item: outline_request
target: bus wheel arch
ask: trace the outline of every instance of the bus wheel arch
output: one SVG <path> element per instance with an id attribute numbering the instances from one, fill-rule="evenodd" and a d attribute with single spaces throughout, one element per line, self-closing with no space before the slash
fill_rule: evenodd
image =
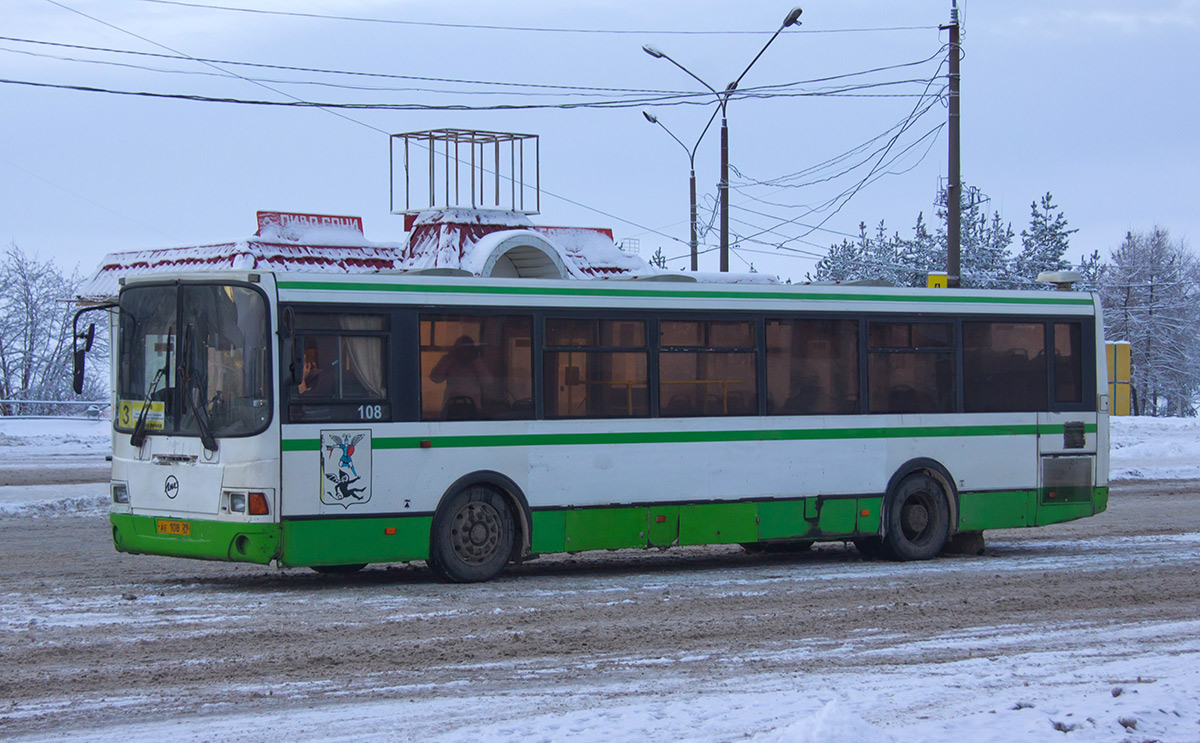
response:
<path id="1" fill-rule="evenodd" d="M 883 555 L 896 560 L 927 559 L 937 555 L 955 532 L 958 519 L 958 495 L 953 478 L 941 463 L 927 458 L 916 458 L 905 463 L 891 476 L 881 504 L 880 538 Z M 905 503 L 912 503 L 924 511 L 921 518 L 933 520 L 931 535 L 922 535 L 921 544 L 911 542 L 904 533 L 906 527 L 902 526 L 905 515 L 897 510 Z M 944 526 L 937 523 L 944 520 Z"/>
<path id="2" fill-rule="evenodd" d="M 435 514 L 435 523 L 437 514 L 442 512 L 452 498 L 464 490 L 474 487 L 484 487 L 494 491 L 506 501 L 513 518 L 516 531 L 513 550 L 509 560 L 518 561 L 530 555 L 531 548 L 531 513 L 527 498 L 521 488 L 510 478 L 498 472 L 487 470 L 481 470 L 460 477 L 446 489 L 439 501 Z"/>

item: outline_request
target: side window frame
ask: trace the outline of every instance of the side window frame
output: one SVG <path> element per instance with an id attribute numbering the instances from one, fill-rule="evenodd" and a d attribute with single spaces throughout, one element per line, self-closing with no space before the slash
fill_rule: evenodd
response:
<path id="1" fill-rule="evenodd" d="M 290 303 L 279 305 L 280 318 L 287 314 L 293 318 L 290 338 L 281 337 L 280 389 L 281 407 L 285 412 L 283 422 L 293 424 L 370 424 L 404 420 L 402 406 L 396 405 L 398 374 L 396 337 L 399 318 L 393 308 L 370 305 Z M 301 344 L 305 338 L 334 338 L 338 344 L 346 337 L 380 337 L 383 395 L 379 397 L 362 397 L 342 398 L 335 394 L 304 399 L 297 392 L 298 386 L 291 381 L 291 365 L 296 362 L 286 356 L 291 344 Z M 324 316 L 335 318 L 348 316 L 381 318 L 383 326 L 379 329 L 329 328 L 306 327 L 301 316 Z M 295 361 L 303 364 L 304 350 L 302 344 L 295 351 Z M 312 409 L 312 418 L 297 414 L 303 408 Z"/>

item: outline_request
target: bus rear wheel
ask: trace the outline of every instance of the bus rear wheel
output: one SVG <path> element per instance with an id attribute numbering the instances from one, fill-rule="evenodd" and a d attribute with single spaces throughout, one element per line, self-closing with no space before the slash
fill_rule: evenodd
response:
<path id="1" fill-rule="evenodd" d="M 512 555 L 515 539 L 515 524 L 512 511 L 504 497 L 494 490 L 481 486 L 473 486 L 460 491 L 445 502 L 434 517 L 428 565 L 441 580 L 458 583 L 487 581 L 500 574 Z"/>
<path id="2" fill-rule="evenodd" d="M 887 557 L 900 561 L 925 560 L 934 558 L 942 549 L 949 535 L 949 507 L 944 489 L 934 478 L 923 474 L 913 474 L 904 478 L 885 498 L 884 507 L 885 528 L 881 546 Z"/>

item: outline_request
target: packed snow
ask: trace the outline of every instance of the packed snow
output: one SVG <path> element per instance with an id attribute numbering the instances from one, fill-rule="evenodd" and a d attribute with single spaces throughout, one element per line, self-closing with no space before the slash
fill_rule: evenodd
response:
<path id="1" fill-rule="evenodd" d="M 534 743 L 565 740 L 622 741 L 639 738 L 679 741 L 749 741 L 753 743 L 842 743 L 875 742 L 978 743 L 1062 740 L 1080 742 L 1200 741 L 1200 622 L 1097 623 L 1084 616 L 1070 626 L 1034 627 L 1002 626 L 949 630 L 941 637 L 909 637 L 879 628 L 841 647 L 779 648 L 780 657 L 875 654 L 887 661 L 867 668 L 772 674 L 740 674 L 765 658 L 735 651 L 726 658 L 696 657 L 685 648 L 666 650 L 661 657 L 608 658 L 604 661 L 645 669 L 643 681 L 590 684 L 573 680 L 570 667 L 538 672 L 560 676 L 559 689 L 525 685 L 519 661 L 514 662 L 510 691 L 474 693 L 469 666 L 460 667 L 461 688 L 447 683 L 435 698 L 397 687 L 390 701 L 357 702 L 330 689 L 324 705 L 245 714 L 226 712 L 187 722 L 130 722 L 103 729 L 24 735 L 22 741 L 82 739 L 129 743 L 208 740 L 373 741 L 411 740 Z M 1193 419 L 1112 418 L 1112 479 L 1200 479 L 1200 421 Z M 0 419 L 0 469 L 53 467 L 62 462 L 103 462 L 112 434 L 107 420 Z M 0 487 L 0 519 L 41 518 L 73 514 L 101 517 L 107 501 L 105 482 Z M 1129 560 L 1178 561 L 1180 570 L 1193 570 L 1200 534 L 1133 539 L 1117 553 Z M 689 672 L 692 663 L 716 663 L 728 668 L 727 677 L 697 681 Z M 972 658 L 950 662 L 937 661 L 938 648 L 969 647 Z M 1038 552 L 990 564 L 988 570 L 1019 569 Z M 979 570 L 972 561 L 946 560 L 941 569 Z M 837 580 L 854 582 L 856 570 L 840 565 Z M 69 600 L 61 607 L 60 621 L 73 621 Z M 729 590 L 768 590 L 770 586 L 738 585 Z M 281 681 L 272 694 L 289 694 L 289 682 Z M 102 703 L 123 705 L 117 694 Z M 233 616 L 214 607 L 223 622 Z M 1091 568 L 1107 569 L 1102 558 Z M 811 579 L 823 580 L 818 567 Z"/>

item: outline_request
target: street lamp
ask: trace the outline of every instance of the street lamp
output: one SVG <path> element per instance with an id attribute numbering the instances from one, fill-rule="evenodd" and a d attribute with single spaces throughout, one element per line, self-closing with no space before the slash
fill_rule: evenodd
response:
<path id="1" fill-rule="evenodd" d="M 655 116 L 646 110 L 642 112 L 647 121 L 660 127 L 685 150 L 689 157 L 690 169 L 690 237 L 691 271 L 696 272 L 698 268 L 697 210 L 695 168 L 694 162 L 697 149 L 711 125 L 716 115 L 715 110 L 693 147 L 689 148 Z"/>
<path id="2" fill-rule="evenodd" d="M 729 272 L 729 206 L 728 185 L 729 179 L 728 148 L 727 103 L 730 96 L 747 73 L 784 29 L 793 25 L 799 25 L 799 18 L 802 12 L 801 7 L 794 7 L 787 15 L 780 26 L 737 78 L 720 92 L 671 57 L 651 46 L 643 45 L 643 51 L 657 59 L 665 59 L 709 90 L 715 97 L 719 105 L 722 119 L 721 126 L 721 177 L 718 185 L 721 214 L 720 237 L 720 271 Z"/>

